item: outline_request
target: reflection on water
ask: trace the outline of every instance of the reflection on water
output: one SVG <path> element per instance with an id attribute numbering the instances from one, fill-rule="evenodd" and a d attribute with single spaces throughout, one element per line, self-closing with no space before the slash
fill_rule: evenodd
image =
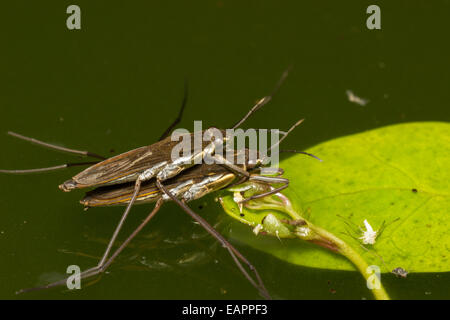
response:
<path id="1" fill-rule="evenodd" d="M 215 256 L 217 253 L 218 243 L 211 238 L 208 232 L 196 223 L 192 221 L 192 225 L 186 225 L 178 229 L 179 234 L 168 235 L 164 230 L 144 230 L 129 243 L 127 247 L 115 260 L 113 265 L 115 269 L 146 271 L 169 269 L 174 270 L 178 268 L 189 268 L 206 264 L 212 261 L 217 263 Z M 106 247 L 109 241 L 109 238 L 100 238 L 91 230 L 86 230 L 82 235 L 85 240 L 96 246 L 87 246 L 97 248 Z M 68 249 L 60 249 L 57 251 L 67 254 L 87 258 L 92 261 L 93 267 L 101 258 L 101 256 L 95 256 L 88 252 L 72 251 Z M 223 229 L 224 226 L 223 219 L 219 219 L 213 226 L 217 229 Z M 113 250 L 117 248 L 123 243 L 118 239 L 113 247 Z"/>

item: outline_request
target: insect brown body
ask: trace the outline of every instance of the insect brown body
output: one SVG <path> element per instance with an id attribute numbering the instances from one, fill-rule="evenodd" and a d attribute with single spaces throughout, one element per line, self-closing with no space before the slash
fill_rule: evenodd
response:
<path id="1" fill-rule="evenodd" d="M 246 181 L 255 181 L 269 185 L 274 183 L 283 185 L 277 188 L 270 187 L 268 192 L 253 196 L 243 201 L 248 201 L 254 198 L 263 197 L 280 191 L 288 186 L 288 180 L 280 177 L 282 169 L 277 177 L 269 177 L 251 173 L 263 164 L 261 160 L 251 161 L 247 149 L 236 151 L 235 156 L 244 152 L 245 160 L 243 164 L 234 164 L 214 153 L 218 143 L 223 144 L 226 138 L 221 141 L 202 141 L 200 150 L 193 148 L 188 156 L 172 159 L 172 149 L 179 143 L 173 140 L 168 135 L 180 118 L 186 102 L 186 94 L 179 116 L 163 135 L 160 141 L 148 146 L 138 148 L 107 159 L 87 151 L 80 151 L 52 145 L 13 133 L 9 134 L 28 141 L 59 150 L 98 158 L 103 161 L 94 164 L 60 185 L 60 189 L 67 192 L 76 189 L 96 187 L 96 189 L 89 191 L 80 202 L 87 207 L 126 205 L 126 208 L 98 265 L 81 273 L 81 279 L 101 274 L 111 263 L 114 259 L 151 219 L 159 210 L 165 201 L 173 201 L 217 239 L 229 253 L 244 276 L 260 293 L 266 300 L 271 298 L 254 266 L 236 249 L 202 218 L 188 207 L 186 203 L 223 188 Z M 125 241 L 110 255 L 115 240 L 133 204 L 145 203 L 156 202 L 155 207 L 147 217 Z M 4 173 L 20 173 L 49 171 L 87 163 L 75 163 L 46 168 L 26 170 L 0 170 Z M 232 127 L 237 128 L 254 112 L 271 100 L 271 94 L 259 100 L 243 119 Z M 44 289 L 66 284 L 67 278 L 42 287 L 21 290 L 21 292 Z M 215 159 L 217 163 L 210 164 L 200 163 L 204 158 Z M 255 279 L 248 274 L 241 262 L 245 264 L 254 275 Z M 191 146 L 195 146 L 194 133 L 190 133 Z M 277 85 L 276 90 L 287 75 L 287 70 Z M 298 121 L 279 142 L 284 139 L 291 130 L 302 121 Z M 226 137 L 225 130 L 219 131 Z"/>

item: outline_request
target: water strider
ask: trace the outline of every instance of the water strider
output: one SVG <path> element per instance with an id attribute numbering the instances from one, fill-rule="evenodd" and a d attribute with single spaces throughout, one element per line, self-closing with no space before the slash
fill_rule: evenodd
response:
<path id="1" fill-rule="evenodd" d="M 79 275 L 82 279 L 100 274 L 112 263 L 115 258 L 152 218 L 159 210 L 165 201 L 173 201 L 195 220 L 223 245 L 247 280 L 256 288 L 265 299 L 271 298 L 256 269 L 248 260 L 205 220 L 188 207 L 186 203 L 218 190 L 247 181 L 253 181 L 269 185 L 274 184 L 282 185 L 241 201 L 247 201 L 276 193 L 287 187 L 290 180 L 281 177 L 282 169 L 278 170 L 276 176 L 267 176 L 255 173 L 264 163 L 264 159 L 258 155 L 257 159 L 251 159 L 248 149 L 234 151 L 234 156 L 244 155 L 244 164 L 235 164 L 215 153 L 217 146 L 224 143 L 226 139 L 202 142 L 201 150 L 194 150 L 187 156 L 173 160 L 171 156 L 172 150 L 178 142 L 172 140 L 169 135 L 181 118 L 187 101 L 186 90 L 178 117 L 164 133 L 158 142 L 151 145 L 135 149 L 108 159 L 93 153 L 56 146 L 11 132 L 9 134 L 18 138 L 50 148 L 74 154 L 93 157 L 103 161 L 96 162 L 70 163 L 52 167 L 24 170 L 0 170 L 3 173 L 28 173 L 50 171 L 80 165 L 93 164 L 58 187 L 67 192 L 76 189 L 95 187 L 80 202 L 87 207 L 117 205 L 126 205 L 124 212 L 99 263 L 94 267 L 84 271 Z M 156 202 L 154 209 L 117 250 L 110 255 L 112 247 L 133 204 Z M 287 76 L 286 70 L 277 84 L 272 94 L 259 100 L 243 118 L 234 125 L 232 129 L 238 128 L 250 115 L 267 103 Z M 18 293 L 49 288 L 66 284 L 67 278 L 44 286 L 20 290 Z M 280 139 L 276 146 L 299 124 L 301 119 Z M 208 159 L 217 161 L 211 165 L 197 162 Z M 254 280 L 241 263 L 245 264 L 254 273 Z M 188 137 L 194 140 L 194 132 Z M 269 150 L 276 147 L 272 145 Z M 219 131 L 225 133 L 224 129 Z"/>

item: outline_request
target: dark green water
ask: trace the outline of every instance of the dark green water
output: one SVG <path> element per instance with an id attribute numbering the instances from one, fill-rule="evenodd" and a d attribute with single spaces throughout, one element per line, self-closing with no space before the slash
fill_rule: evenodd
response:
<path id="1" fill-rule="evenodd" d="M 0 66 L 1 149 L 0 168 L 28 168 L 57 165 L 78 158 L 36 147 L 3 134 L 10 130 L 60 145 L 111 155 L 154 142 L 174 118 L 182 99 L 184 78 L 189 80 L 189 105 L 180 127 L 193 129 L 193 120 L 204 120 L 204 126 L 228 127 L 239 119 L 256 100 L 269 92 L 285 68 L 293 64 L 292 73 L 273 101 L 247 122 L 247 127 L 286 128 L 302 116 L 307 119 L 286 142 L 285 147 L 303 149 L 329 139 L 395 123 L 430 120 L 449 121 L 450 84 L 448 1 L 225 1 L 78 1 L 82 14 L 82 30 L 70 31 L 66 28 L 66 9 L 73 1 L 10 1 L 2 4 Z M 83 269 L 95 265 L 122 212 L 123 208 L 99 208 L 84 212 L 78 202 L 84 192 L 62 193 L 56 186 L 78 172 L 77 167 L 65 171 L 27 176 L 0 175 L 0 298 L 14 299 L 16 290 L 54 280 L 63 275 L 68 265 L 77 264 Z M 212 298 L 259 298 L 253 287 L 246 282 L 225 252 L 173 204 L 168 204 L 99 282 L 74 292 L 54 290 L 23 295 L 18 298 L 62 299 L 95 298 Z M 373 298 L 361 277 L 355 273 L 317 270 L 293 266 L 257 251 L 238 245 L 258 269 L 274 297 L 292 299 L 350 299 Z M 393 298 L 435 299 L 450 298 L 448 291 L 450 278 L 448 274 L 411 274 L 405 281 L 388 275 L 382 280 Z M 375 3 L 381 7 L 382 30 L 366 29 L 366 6 Z M 209 206 L 199 210 L 212 223 L 219 223 L 223 231 L 231 226 L 219 206 Z M 121 236 L 129 234 L 150 209 L 150 205 L 134 208 Z M 349 103 L 345 93 L 348 89 L 371 102 L 365 106 Z M 202 204 L 201 200 L 193 204 L 193 209 Z"/>

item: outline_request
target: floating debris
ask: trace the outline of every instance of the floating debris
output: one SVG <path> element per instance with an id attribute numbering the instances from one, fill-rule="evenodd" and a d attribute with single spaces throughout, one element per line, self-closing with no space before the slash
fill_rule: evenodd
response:
<path id="1" fill-rule="evenodd" d="M 349 101 L 355 103 L 359 105 L 364 106 L 371 101 L 361 98 L 357 96 L 350 90 L 346 90 L 346 93 Z"/>
<path id="2" fill-rule="evenodd" d="M 406 278 L 408 274 L 408 272 L 404 269 L 400 267 L 398 267 L 391 271 L 391 272 L 399 278 Z"/>
<path id="3" fill-rule="evenodd" d="M 150 269 L 158 270 L 162 270 L 172 268 L 171 266 L 164 262 L 160 261 L 148 261 L 147 262 L 146 257 L 142 257 L 139 262 L 146 267 Z"/>
<path id="4" fill-rule="evenodd" d="M 188 253 L 184 254 L 177 262 L 179 265 L 196 264 L 205 260 L 207 257 L 206 253 L 201 251 L 202 252 L 198 252 Z"/>

